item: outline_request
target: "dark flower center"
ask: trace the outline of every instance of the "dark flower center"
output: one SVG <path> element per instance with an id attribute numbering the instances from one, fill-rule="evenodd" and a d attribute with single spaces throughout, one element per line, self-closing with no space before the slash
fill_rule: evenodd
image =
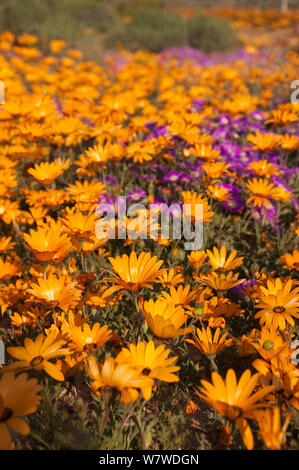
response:
<path id="1" fill-rule="evenodd" d="M 9 408 L 5 407 L 1 416 L 0 417 L 0 423 L 6 422 L 8 420 L 12 417 L 13 413 L 13 411 Z"/>
<path id="2" fill-rule="evenodd" d="M 95 351 L 97 348 L 97 344 L 95 343 L 86 343 L 83 348 L 83 351 Z"/>
<path id="3" fill-rule="evenodd" d="M 243 415 L 243 409 L 235 405 L 228 405 L 227 403 L 227 408 L 225 411 L 225 415 L 228 419 L 233 420 L 235 420 L 239 418 Z"/>
<path id="4" fill-rule="evenodd" d="M 30 361 L 30 365 L 32 365 L 34 367 L 42 363 L 44 359 L 43 356 L 40 355 L 35 357 Z"/>
<path id="5" fill-rule="evenodd" d="M 285 307 L 281 306 L 277 306 L 272 310 L 276 313 L 283 313 L 285 311 Z"/>

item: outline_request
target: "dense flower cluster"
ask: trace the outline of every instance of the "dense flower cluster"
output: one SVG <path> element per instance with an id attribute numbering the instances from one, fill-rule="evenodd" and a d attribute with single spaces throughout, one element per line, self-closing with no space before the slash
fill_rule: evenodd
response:
<path id="1" fill-rule="evenodd" d="M 26 436 L 30 427 L 21 417 L 35 412 L 40 401 L 39 390 L 62 386 L 66 398 L 83 384 L 89 383 L 89 398 L 105 403 L 106 410 L 118 401 L 136 407 L 139 399 L 151 414 L 158 408 L 164 389 L 173 414 L 179 407 L 194 417 L 209 404 L 230 423 L 220 429 L 224 446 L 233 445 L 229 424 L 236 422 L 247 450 L 261 444 L 273 450 L 286 447 L 286 430 L 292 419 L 292 408 L 299 410 L 299 371 L 294 360 L 299 317 L 298 252 L 299 218 L 298 188 L 299 104 L 291 104 L 289 83 L 297 78 L 299 56 L 295 52 L 286 54 L 279 63 L 263 52 L 236 52 L 224 64 L 191 50 L 189 55 L 170 50 L 157 55 L 141 51 L 100 65 L 82 60 L 79 51 L 66 49 L 64 41 L 51 41 L 52 55 L 43 55 L 33 35 L 14 36 L 7 31 L 0 36 L 0 78 L 5 84 L 5 102 L 0 108 L 0 309 L 1 333 L 9 358 L 0 371 L 0 449 L 12 448 L 9 427 Z M 121 194 L 131 203 L 141 202 L 148 208 L 156 204 L 189 204 L 189 219 L 194 222 L 194 206 L 201 203 L 204 236 L 202 250 L 185 251 L 182 239 L 120 237 L 112 240 L 97 238 L 96 227 L 101 218 L 96 211 L 99 202 L 115 204 Z M 101 435 L 110 419 L 106 411 L 101 426 Z M 127 215 L 125 223 L 128 228 L 134 217 Z M 181 402 L 170 402 L 179 394 Z M 116 228 L 120 233 L 120 222 L 116 219 Z"/>

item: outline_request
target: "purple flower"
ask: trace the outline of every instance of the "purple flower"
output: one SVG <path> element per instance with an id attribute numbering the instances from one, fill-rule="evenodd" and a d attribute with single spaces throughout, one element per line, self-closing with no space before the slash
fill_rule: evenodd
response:
<path id="1" fill-rule="evenodd" d="M 191 108 L 190 110 L 194 112 L 200 112 L 202 111 L 202 107 L 206 104 L 206 100 L 204 99 L 193 99 L 192 103 Z"/>
<path id="2" fill-rule="evenodd" d="M 127 196 L 128 201 L 133 203 L 137 203 L 144 199 L 147 195 L 147 194 L 144 190 L 138 189 L 128 193 Z"/>
<path id="3" fill-rule="evenodd" d="M 191 102 L 195 105 L 198 106 L 204 106 L 206 104 L 206 100 L 204 99 L 195 99 Z"/>
<path id="4" fill-rule="evenodd" d="M 229 115 L 225 114 L 220 114 L 218 118 L 218 122 L 220 126 L 227 126 L 231 125 L 232 121 L 232 119 Z"/>
<path id="5" fill-rule="evenodd" d="M 90 127 L 94 127 L 94 123 L 88 118 L 84 117 L 82 117 L 81 121 L 85 124 L 86 124 Z"/>
<path id="6" fill-rule="evenodd" d="M 276 175 L 273 175 L 272 178 L 273 182 L 275 185 L 276 186 L 285 189 L 287 191 L 292 192 L 292 188 L 291 188 L 280 178 Z"/>
<path id="7" fill-rule="evenodd" d="M 294 197 L 293 199 L 292 197 L 292 203 L 294 208 L 297 214 L 298 212 L 299 214 L 299 199 Z"/>
<path id="8" fill-rule="evenodd" d="M 123 213 L 127 212 L 126 211 L 126 201 L 124 197 L 120 197 L 116 196 L 116 197 L 107 194 L 103 194 L 102 197 L 99 198 L 97 207 L 96 212 L 98 215 L 102 215 L 102 212 L 112 213 L 113 216 L 113 210 L 116 215 L 117 215 L 119 210 Z"/>
<path id="9" fill-rule="evenodd" d="M 222 202 L 222 206 L 229 212 L 234 213 L 239 213 L 243 211 L 244 207 L 244 202 L 241 197 L 236 194 L 232 194 L 232 195 L 231 199 Z"/>
<path id="10" fill-rule="evenodd" d="M 167 173 L 162 177 L 162 182 L 168 183 L 187 182 L 190 180 L 190 177 L 184 173 L 179 171 L 171 171 Z"/>
<path id="11" fill-rule="evenodd" d="M 238 195 L 240 191 L 240 189 L 235 185 L 230 184 L 226 183 L 220 183 L 219 185 L 223 187 L 228 190 L 231 195 Z"/>
<path id="12" fill-rule="evenodd" d="M 114 204 L 115 200 L 113 196 L 105 193 L 101 195 L 101 197 L 97 200 L 98 204 Z"/>
<path id="13" fill-rule="evenodd" d="M 255 110 L 250 113 L 253 118 L 254 119 L 260 121 L 264 121 L 266 119 L 264 115 L 261 111 Z"/>
<path id="14" fill-rule="evenodd" d="M 245 288 L 249 285 L 253 288 L 254 288 L 257 282 L 256 279 L 249 279 L 251 280 L 246 280 L 237 286 L 233 287 L 232 290 L 234 293 L 240 297 L 242 297 L 246 295 L 244 288 Z"/>
<path id="15" fill-rule="evenodd" d="M 212 136 L 217 140 L 221 141 L 222 140 L 226 140 L 228 139 L 230 135 L 230 131 L 228 128 L 220 127 L 219 128 L 212 132 Z"/>
<path id="16" fill-rule="evenodd" d="M 156 125 L 152 123 L 148 123 L 146 126 L 150 128 L 151 132 L 146 138 L 145 140 L 150 140 L 153 138 L 157 138 L 169 133 L 169 132 L 166 127 L 162 125 L 160 126 L 154 126 Z"/>
<path id="17" fill-rule="evenodd" d="M 103 179 L 103 182 L 108 184 L 112 186 L 117 185 L 118 183 L 118 181 L 116 177 L 112 176 L 108 176 Z"/>
<path id="18" fill-rule="evenodd" d="M 271 203 L 270 204 L 269 206 L 254 207 L 251 210 L 252 217 L 263 225 L 265 221 L 268 221 L 271 226 L 274 227 L 278 227 L 280 222 L 278 218 L 277 217 L 277 209 L 275 205 Z"/>

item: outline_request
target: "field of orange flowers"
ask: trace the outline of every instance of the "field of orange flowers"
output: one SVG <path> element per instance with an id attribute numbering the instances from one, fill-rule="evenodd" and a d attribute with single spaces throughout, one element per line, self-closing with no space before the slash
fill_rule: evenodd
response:
<path id="1" fill-rule="evenodd" d="M 0 107 L 0 338 L 4 346 L 4 362 L 0 367 L 0 449 L 207 449 L 298 449 L 299 413 L 298 325 L 299 313 L 299 198 L 299 94 L 291 102 L 291 83 L 298 79 L 299 55 L 295 50 L 277 49 L 277 55 L 256 44 L 231 53 L 207 55 L 187 47 L 155 53 L 118 51 L 101 65 L 85 60 L 79 50 L 69 49 L 65 41 L 53 40 L 49 45 L 49 53 L 41 52 L 39 39 L 26 33 L 18 37 L 7 31 L 0 35 L 0 79 L 5 88 L 5 102 Z M 194 206 L 202 205 L 203 245 L 198 251 L 186 251 L 182 238 L 149 237 L 149 209 L 163 204 L 188 205 L 190 221 L 195 224 Z M 128 204 L 141 203 L 146 207 L 146 216 L 139 228 L 140 237 L 98 238 L 96 228 L 102 217 L 97 212 L 98 203 L 111 205 L 119 216 L 118 196 L 125 196 Z M 127 229 L 135 219 L 129 213 L 124 221 Z M 116 235 L 120 230 L 120 221 L 115 217 Z"/>

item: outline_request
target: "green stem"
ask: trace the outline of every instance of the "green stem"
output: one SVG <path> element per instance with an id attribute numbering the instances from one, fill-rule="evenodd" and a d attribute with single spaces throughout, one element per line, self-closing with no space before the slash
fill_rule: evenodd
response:
<path id="1" fill-rule="evenodd" d="M 112 390 L 110 389 L 108 390 L 102 391 L 102 395 L 104 402 L 104 410 L 105 410 L 101 423 L 99 433 L 99 445 L 100 445 L 102 440 L 102 436 L 108 421 L 110 414 L 110 403 L 112 394 Z"/>
<path id="2" fill-rule="evenodd" d="M 114 447 L 119 438 L 122 431 L 126 425 L 132 415 L 132 414 L 135 409 L 137 403 L 137 399 L 132 405 L 129 410 L 127 414 L 124 418 L 116 436 L 109 444 L 107 448 L 107 450 L 112 450 Z"/>
<path id="3" fill-rule="evenodd" d="M 140 338 L 141 340 L 141 330 L 143 321 L 143 317 L 141 312 L 139 308 L 138 301 L 138 292 L 134 292 L 133 294 L 132 292 L 132 297 L 133 297 L 137 314 L 136 316 L 137 320 L 137 342 Z"/>
<path id="4" fill-rule="evenodd" d="M 51 446 L 40 437 L 34 432 L 31 429 L 30 436 L 45 446 L 48 450 L 52 450 Z"/>
<path id="5" fill-rule="evenodd" d="M 218 372 L 218 368 L 215 361 L 215 356 L 214 354 L 212 355 L 208 355 L 208 357 L 212 366 L 213 370 L 217 372 Z"/>

